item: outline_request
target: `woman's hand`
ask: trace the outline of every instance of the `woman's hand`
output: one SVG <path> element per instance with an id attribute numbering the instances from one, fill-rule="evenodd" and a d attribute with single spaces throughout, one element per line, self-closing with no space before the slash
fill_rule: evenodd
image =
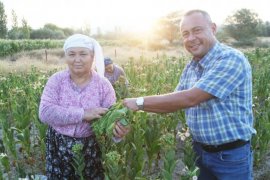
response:
<path id="1" fill-rule="evenodd" d="M 96 108 L 94 109 L 88 109 L 84 110 L 84 113 L 83 120 L 87 122 L 90 122 L 95 119 L 101 118 L 101 116 L 105 114 L 108 110 L 108 108 Z"/>
<path id="2" fill-rule="evenodd" d="M 115 127 L 113 131 L 114 137 L 122 139 L 125 135 L 129 133 L 130 129 L 130 126 L 123 126 L 118 120 L 115 124 Z"/>

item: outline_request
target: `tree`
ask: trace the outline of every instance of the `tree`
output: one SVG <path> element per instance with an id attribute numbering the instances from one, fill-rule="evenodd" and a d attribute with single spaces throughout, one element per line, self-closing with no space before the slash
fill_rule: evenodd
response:
<path id="1" fill-rule="evenodd" d="M 27 22 L 25 18 L 23 18 L 22 21 L 22 27 L 20 28 L 21 30 L 21 37 L 18 38 L 22 39 L 29 39 L 30 37 L 30 27 L 29 27 Z"/>
<path id="2" fill-rule="evenodd" d="M 0 2 L 0 38 L 6 38 L 7 32 L 7 15 L 6 17 L 4 6 L 2 2 Z"/>
<path id="3" fill-rule="evenodd" d="M 227 17 L 225 21 L 225 26 L 224 28 L 228 35 L 238 41 L 248 43 L 245 45 L 252 45 L 254 41 L 258 35 L 257 26 L 262 23 L 260 18 L 259 20 L 258 14 L 248 9 L 243 9 L 239 10 L 231 16 Z"/>
<path id="4" fill-rule="evenodd" d="M 29 39 L 30 37 L 31 28 L 30 27 L 28 24 L 27 20 L 24 18 L 22 18 L 21 25 L 20 27 L 18 24 L 18 18 L 14 10 L 12 10 L 12 27 L 10 31 L 8 31 L 8 38 L 13 39 Z"/>
<path id="5" fill-rule="evenodd" d="M 73 34 L 74 34 L 74 30 L 70 28 L 63 28 L 62 30 L 64 33 L 65 37 L 67 37 Z"/>
<path id="6" fill-rule="evenodd" d="M 55 31 L 60 29 L 62 29 L 57 26 L 57 25 L 50 23 L 46 23 L 48 24 L 45 24 L 43 28 L 49 29 Z"/>
<path id="7" fill-rule="evenodd" d="M 44 32 L 48 32 L 51 31 L 50 36 L 49 38 L 58 39 L 62 39 L 73 34 L 74 32 L 75 31 L 69 28 L 63 28 L 57 26 L 57 25 L 50 23 L 46 23 L 48 24 L 45 24 L 43 28 L 44 30 Z M 48 30 L 50 31 L 47 31 Z"/>
<path id="8" fill-rule="evenodd" d="M 12 10 L 12 27 L 10 31 L 8 31 L 8 38 L 13 39 L 19 39 L 20 34 L 19 31 L 18 22 L 18 18 L 14 10 Z"/>
<path id="9" fill-rule="evenodd" d="M 267 22 L 261 23 L 258 27 L 257 25 L 257 29 L 258 31 L 260 36 L 265 37 L 269 37 L 270 35 L 270 22 L 269 21 L 265 21 Z"/>
<path id="10" fill-rule="evenodd" d="M 176 39 L 178 39 L 180 36 L 180 29 L 179 27 L 182 16 L 182 12 L 176 11 L 177 12 L 173 12 L 162 18 L 158 21 L 155 28 L 156 28 L 155 32 L 157 36 L 158 36 L 162 39 L 164 39 L 168 40 L 170 44 Z"/>
<path id="11" fill-rule="evenodd" d="M 31 39 L 61 39 L 65 38 L 64 32 L 60 30 L 52 30 L 48 28 L 39 28 L 41 29 L 33 30 L 32 30 L 30 35 Z"/>
<path id="12" fill-rule="evenodd" d="M 30 34 L 30 38 L 33 39 L 51 39 L 53 31 L 47 28 L 39 28 L 41 29 L 32 30 Z"/>
<path id="13" fill-rule="evenodd" d="M 270 37 L 270 22 L 268 21 L 266 22 L 265 23 L 265 36 Z"/>
<path id="14" fill-rule="evenodd" d="M 12 29 L 18 29 L 18 18 L 14 10 L 12 10 Z"/>
<path id="15" fill-rule="evenodd" d="M 68 28 L 61 28 L 56 25 L 51 23 L 48 23 L 44 25 L 43 28 L 42 28 L 36 30 L 32 30 L 30 36 L 31 39 L 64 39 L 65 37 L 70 35 L 73 34 L 73 30 Z"/>

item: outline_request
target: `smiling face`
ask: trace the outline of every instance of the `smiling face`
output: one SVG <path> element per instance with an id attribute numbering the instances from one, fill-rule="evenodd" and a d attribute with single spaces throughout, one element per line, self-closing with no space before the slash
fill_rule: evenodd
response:
<path id="1" fill-rule="evenodd" d="M 208 17 L 199 12 L 194 12 L 190 14 L 183 17 L 183 19 L 181 23 L 181 34 L 183 39 L 183 43 L 186 50 L 192 54 L 194 60 L 199 60 L 204 57 L 207 53 L 214 45 L 216 41 L 215 35 L 216 31 L 216 26 L 215 24 L 211 22 L 210 17 Z"/>
<path id="2" fill-rule="evenodd" d="M 80 75 L 89 74 L 91 71 L 92 66 L 94 58 L 94 56 L 93 52 L 86 48 L 76 47 L 72 48 L 69 48 L 65 54 L 66 61 L 70 71 L 72 75 Z"/>
<path id="3" fill-rule="evenodd" d="M 109 64 L 105 66 L 105 71 L 108 73 L 113 73 L 114 71 L 114 65 L 113 64 Z"/>

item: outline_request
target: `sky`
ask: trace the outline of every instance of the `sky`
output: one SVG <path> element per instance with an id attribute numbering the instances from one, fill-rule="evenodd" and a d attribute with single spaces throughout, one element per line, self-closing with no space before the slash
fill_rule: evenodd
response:
<path id="1" fill-rule="evenodd" d="M 270 21 L 269 5 L 268 0 L 94 0 L 14 0 L 0 0 L 4 5 L 6 14 L 8 17 L 8 26 L 11 27 L 11 11 L 14 10 L 18 18 L 19 24 L 24 17 L 28 23 L 34 30 L 42 27 L 47 23 L 52 23 L 60 27 L 81 28 L 90 27 L 93 32 L 99 27 L 103 31 L 113 31 L 115 27 L 120 27 L 123 31 L 140 32 L 148 31 L 152 27 L 156 20 L 174 11 L 184 11 L 192 9 L 201 9 L 206 10 L 217 24 L 222 24 L 226 18 L 242 8 L 246 8 L 256 12 L 263 21 Z"/>

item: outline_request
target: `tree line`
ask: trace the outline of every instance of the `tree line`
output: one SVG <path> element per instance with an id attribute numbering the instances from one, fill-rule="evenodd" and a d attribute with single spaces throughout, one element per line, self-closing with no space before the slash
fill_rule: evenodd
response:
<path id="1" fill-rule="evenodd" d="M 13 9 L 11 13 L 11 18 L 12 24 L 11 29 L 8 29 L 7 24 L 7 16 L 5 10 L 4 5 L 1 1 L 0 4 L 0 38 L 3 39 L 10 39 L 14 40 L 25 39 L 63 39 L 77 32 L 77 33 L 90 34 L 90 29 L 86 27 L 87 28 L 76 30 L 75 30 L 71 28 L 62 28 L 57 26 L 57 25 L 50 23 L 45 24 L 42 28 L 36 29 L 32 29 L 25 18 L 22 18 L 20 25 L 19 26 L 19 21 L 15 11 Z"/>
<path id="2" fill-rule="evenodd" d="M 219 27 L 218 31 L 217 36 L 220 41 L 233 41 L 234 45 L 247 46 L 252 46 L 258 41 L 257 37 L 270 37 L 270 22 L 268 21 L 265 22 L 260 19 L 257 13 L 251 10 L 247 9 L 240 9 L 231 15 L 227 17 L 224 23 Z M 0 1 L 0 38 L 3 39 L 63 39 L 75 33 L 81 33 L 85 34 L 90 35 L 91 31 L 90 27 L 87 27 L 75 30 L 71 28 L 61 28 L 56 25 L 51 23 L 45 24 L 42 28 L 36 29 L 32 29 L 25 18 L 23 17 L 19 26 L 17 14 L 13 9 L 12 12 L 12 25 L 11 29 L 7 29 L 7 16 L 5 12 L 4 4 Z M 157 21 L 153 31 L 151 37 L 148 37 L 148 41 L 156 43 L 158 41 L 166 40 L 169 44 L 173 44 L 175 42 L 180 42 L 180 33 L 179 24 L 181 20 L 183 13 L 180 11 L 176 11 L 171 13 L 166 16 L 162 17 Z M 110 39 L 115 39 L 128 37 L 128 35 L 121 31 L 121 28 L 116 28 L 114 32 L 110 32 L 106 34 L 102 34 L 101 30 L 99 27 L 98 30 L 94 36 L 99 38 Z"/>
<path id="3" fill-rule="evenodd" d="M 257 45 L 254 43 L 261 43 L 260 45 L 263 45 L 258 38 L 259 37 L 270 37 L 270 22 L 268 21 L 264 22 L 263 20 L 259 18 L 258 14 L 252 10 L 243 8 L 243 9 L 238 10 L 231 15 L 226 18 L 224 23 L 218 26 L 217 38 L 221 41 L 233 41 L 232 45 L 247 46 L 252 46 Z M 155 29 L 157 37 L 161 38 L 166 39 L 171 43 L 172 43 L 176 40 L 180 39 L 180 33 L 179 24 L 183 15 L 183 12 L 173 12 L 159 20 Z M 269 43 L 265 44 L 269 47 Z"/>

